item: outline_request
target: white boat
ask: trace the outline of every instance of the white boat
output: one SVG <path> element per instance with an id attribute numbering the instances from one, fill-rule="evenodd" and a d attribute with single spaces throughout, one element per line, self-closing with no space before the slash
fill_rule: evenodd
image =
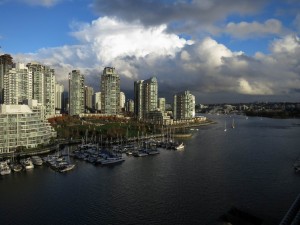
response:
<path id="1" fill-rule="evenodd" d="M 20 162 L 25 169 L 28 170 L 35 168 L 34 167 L 34 166 L 30 158 L 26 158 L 28 159 L 24 159 L 20 160 Z"/>
<path id="2" fill-rule="evenodd" d="M 10 165 L 11 169 L 15 172 L 19 172 L 22 171 L 22 165 L 18 163 L 14 163 Z"/>
<path id="3" fill-rule="evenodd" d="M 113 164 L 125 161 L 125 159 L 121 157 L 110 157 L 112 158 L 108 158 L 101 161 L 101 164 L 104 165 Z"/>
<path id="4" fill-rule="evenodd" d="M 2 162 L 0 162 L 0 174 L 3 175 L 7 175 L 11 173 L 11 170 L 6 161 Z"/>
<path id="5" fill-rule="evenodd" d="M 177 150 L 181 150 L 185 148 L 183 147 L 185 147 L 183 143 L 182 143 L 174 148 Z"/>
<path id="6" fill-rule="evenodd" d="M 66 172 L 67 172 L 75 168 L 75 164 L 69 164 L 62 166 L 59 168 L 59 172 L 63 172 L 61 173 Z"/>
<path id="7" fill-rule="evenodd" d="M 37 166 L 41 166 L 43 163 L 42 159 L 40 158 L 42 157 L 36 156 L 32 156 L 31 159 L 33 164 Z"/>

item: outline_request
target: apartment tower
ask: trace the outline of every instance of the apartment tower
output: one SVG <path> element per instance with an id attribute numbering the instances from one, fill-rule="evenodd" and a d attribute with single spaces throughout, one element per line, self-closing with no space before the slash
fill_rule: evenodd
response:
<path id="1" fill-rule="evenodd" d="M 80 113 L 84 113 L 84 77 L 80 72 L 80 70 L 74 70 L 70 73 L 69 74 L 69 115 L 73 116 L 74 115 L 79 115 Z"/>
<path id="2" fill-rule="evenodd" d="M 120 80 L 119 76 L 116 72 L 115 68 L 111 67 L 105 67 L 101 76 L 101 109 L 102 113 L 107 114 L 115 115 L 119 113 L 120 111 Z"/>

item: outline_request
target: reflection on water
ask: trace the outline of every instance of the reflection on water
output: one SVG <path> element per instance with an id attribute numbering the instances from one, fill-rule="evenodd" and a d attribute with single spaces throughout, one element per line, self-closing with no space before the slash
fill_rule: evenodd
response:
<path id="1" fill-rule="evenodd" d="M 300 177 L 293 172 L 292 164 L 300 153 L 299 147 L 300 143 L 299 134 L 299 120 L 280 120 L 264 118 L 248 118 L 235 116 L 235 129 L 228 127 L 224 133 L 224 119 L 230 124 L 232 119 L 228 116 L 215 116 L 217 124 L 198 128 L 192 138 L 183 140 L 186 146 L 184 151 L 161 150 L 161 154 L 151 157 L 134 158 L 125 156 L 127 160 L 122 164 L 111 167 L 100 167 L 81 161 L 76 161 L 77 166 L 74 171 L 66 174 L 59 174 L 44 166 L 33 170 L 7 176 L 0 178 L 1 205 L 0 210 L 1 223 L 14 224 L 210 224 L 232 207 L 236 206 L 264 219 L 269 224 L 277 224 L 300 191 Z"/>

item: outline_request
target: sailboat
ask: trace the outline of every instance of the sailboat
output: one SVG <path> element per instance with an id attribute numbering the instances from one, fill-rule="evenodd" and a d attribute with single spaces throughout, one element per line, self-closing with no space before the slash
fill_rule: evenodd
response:
<path id="1" fill-rule="evenodd" d="M 225 125 L 224 132 L 228 131 L 227 130 L 226 125 L 226 119 L 225 121 Z"/>
<path id="2" fill-rule="evenodd" d="M 235 126 L 234 119 L 233 117 L 232 123 L 232 127 L 234 130 Z"/>

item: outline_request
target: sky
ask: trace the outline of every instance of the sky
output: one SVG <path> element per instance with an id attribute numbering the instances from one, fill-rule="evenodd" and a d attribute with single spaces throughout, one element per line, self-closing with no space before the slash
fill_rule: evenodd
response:
<path id="1" fill-rule="evenodd" d="M 173 94 L 188 90 L 196 96 L 196 103 L 228 103 L 262 101 L 300 102 L 300 1 L 296 0 L 263 0 L 257 1 L 247 0 L 107 0 L 0 0 L 0 54 L 11 54 L 16 62 L 26 62 L 36 61 L 50 66 L 55 69 L 57 81 L 68 89 L 67 82 L 69 72 L 78 68 L 85 76 L 85 83 L 100 92 L 100 76 L 105 66 L 115 67 L 121 79 L 121 91 L 125 92 L 127 98 L 133 98 L 133 85 L 135 80 L 144 80 L 156 75 L 158 82 L 159 97 L 164 97 L 171 103 Z"/>

